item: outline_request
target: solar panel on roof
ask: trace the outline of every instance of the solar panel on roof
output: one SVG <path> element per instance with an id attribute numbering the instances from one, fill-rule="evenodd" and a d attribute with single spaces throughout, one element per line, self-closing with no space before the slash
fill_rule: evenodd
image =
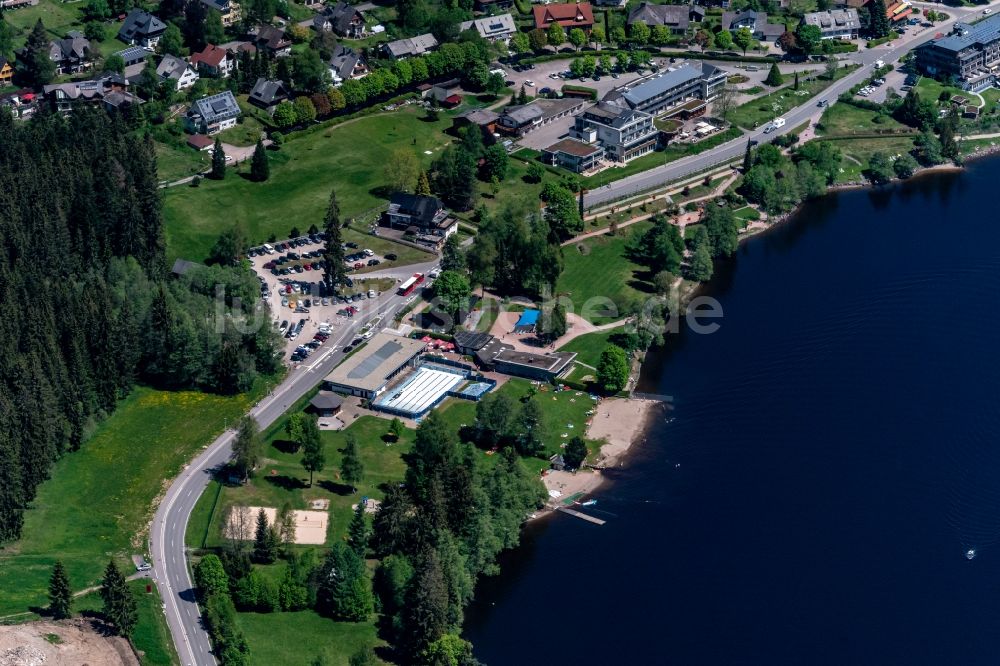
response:
<path id="1" fill-rule="evenodd" d="M 351 379 L 361 379 L 366 377 L 378 368 L 380 365 L 394 354 L 400 351 L 403 347 L 398 343 L 393 341 L 389 341 L 373 353 L 366 358 L 347 374 L 347 377 Z"/>

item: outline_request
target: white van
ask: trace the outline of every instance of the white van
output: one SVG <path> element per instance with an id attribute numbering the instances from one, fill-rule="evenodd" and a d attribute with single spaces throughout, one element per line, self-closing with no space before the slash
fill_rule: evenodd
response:
<path id="1" fill-rule="evenodd" d="M 262 247 L 265 252 L 270 255 L 275 253 L 275 249 L 269 244 L 264 244 Z"/>

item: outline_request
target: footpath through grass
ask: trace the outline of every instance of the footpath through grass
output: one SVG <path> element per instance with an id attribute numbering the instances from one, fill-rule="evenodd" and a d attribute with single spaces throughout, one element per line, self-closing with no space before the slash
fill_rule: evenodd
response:
<path id="1" fill-rule="evenodd" d="M 52 565 L 59 558 L 65 563 L 74 590 L 97 585 L 109 558 L 116 557 L 122 567 L 131 569 L 130 554 L 146 552 L 145 531 L 151 517 L 154 499 L 162 493 L 166 479 L 171 479 L 190 458 L 223 430 L 225 418 L 231 423 L 249 408 L 254 396 L 223 397 L 196 392 L 167 392 L 138 387 L 97 430 L 78 452 L 67 454 L 52 467 L 51 478 L 40 487 L 37 497 L 26 514 L 22 538 L 0 549 L 0 616 L 22 612 L 46 604 L 46 592 Z"/>
<path id="2" fill-rule="evenodd" d="M 314 224 L 321 225 L 331 191 L 336 190 L 343 218 L 350 218 L 385 203 L 388 192 L 384 172 L 395 150 L 404 149 L 413 153 L 425 169 L 452 139 L 442 133 L 452 122 L 445 113 L 437 121 L 428 121 L 418 109 L 408 108 L 394 113 L 373 115 L 330 128 L 320 128 L 289 138 L 274 157 L 270 179 L 263 183 L 252 182 L 231 170 L 224 181 L 203 180 L 198 188 L 182 186 L 168 189 L 163 197 L 169 258 L 182 257 L 195 260 L 204 258 L 219 235 L 237 220 L 246 225 L 251 242 L 264 242 L 273 233 L 279 238 L 286 238 L 291 227 L 296 226 L 303 230 Z M 403 245 L 393 244 L 401 258 Z"/>
<path id="3" fill-rule="evenodd" d="M 558 280 L 556 293 L 566 294 L 573 304 L 575 312 L 594 324 L 604 324 L 620 319 L 623 311 L 640 302 L 652 293 L 648 269 L 625 258 L 625 250 L 629 238 L 643 233 L 653 225 L 644 220 L 623 229 L 615 236 L 602 235 L 576 242 L 563 248 L 564 269 Z M 607 311 L 603 306 L 597 307 L 608 298 L 618 310 Z"/>

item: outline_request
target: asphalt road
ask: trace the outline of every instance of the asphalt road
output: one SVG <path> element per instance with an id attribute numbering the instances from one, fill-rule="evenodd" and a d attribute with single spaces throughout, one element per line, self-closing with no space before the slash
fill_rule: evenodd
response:
<path id="1" fill-rule="evenodd" d="M 227 430 L 188 465 L 170 485 L 155 515 L 150 532 L 150 551 L 154 566 L 152 577 L 159 585 L 170 630 L 181 662 L 187 666 L 216 665 L 208 635 L 202 623 L 186 561 L 185 534 L 190 515 L 198 499 L 212 478 L 212 472 L 230 460 L 233 431 Z M 748 139 L 760 140 L 788 132 L 818 113 L 817 103 L 821 98 L 835 104 L 837 96 L 871 75 L 871 64 L 879 59 L 892 64 L 908 51 L 929 40 L 939 32 L 947 33 L 955 21 L 982 14 L 984 5 L 968 10 L 951 7 L 944 8 L 952 18 L 920 33 L 889 44 L 887 48 L 865 50 L 852 59 L 863 66 L 785 115 L 786 126 L 768 136 L 761 130 L 748 131 L 741 137 L 702 154 L 685 158 L 618 181 L 590 192 L 585 197 L 585 205 L 589 207 L 653 188 L 742 156 Z M 289 406 L 318 384 L 343 357 L 343 345 L 352 338 L 362 324 L 376 314 L 383 314 L 383 327 L 392 321 L 393 314 L 415 296 L 404 298 L 388 293 L 375 312 L 337 329 L 338 336 L 332 345 L 290 373 L 286 380 L 250 412 L 264 429 L 279 418 Z M 402 273 L 428 272 L 436 262 L 401 267 Z"/>
<path id="2" fill-rule="evenodd" d="M 157 582 L 164 601 L 164 609 L 173 640 L 181 662 L 187 666 L 202 666 L 216 664 L 208 634 L 203 626 L 187 564 L 185 549 L 185 535 L 189 518 L 198 500 L 212 478 L 214 471 L 226 464 L 232 456 L 233 430 L 227 430 L 184 468 L 168 489 L 154 517 L 150 532 L 149 550 L 154 564 L 152 578 Z M 272 424 L 293 404 L 318 384 L 344 357 L 343 348 L 365 322 L 377 315 L 382 315 L 381 329 L 390 324 L 396 312 L 417 296 L 399 297 L 393 292 L 386 292 L 380 300 L 377 309 L 363 317 L 346 321 L 346 325 L 335 329 L 335 337 L 292 372 L 281 384 L 250 411 L 262 429 Z M 434 261 L 407 266 L 402 273 L 428 272 L 438 264 Z M 395 275 L 396 271 L 387 271 L 387 275 Z"/>
<path id="3" fill-rule="evenodd" d="M 871 64 L 880 59 L 887 64 L 896 62 L 905 53 L 930 40 L 938 33 L 948 33 L 955 21 L 982 15 L 984 5 L 969 9 L 950 7 L 939 8 L 947 12 L 952 18 L 920 32 L 889 43 L 886 48 L 867 49 L 842 62 L 852 62 L 863 65 L 859 69 L 837 81 L 820 93 L 784 115 L 786 125 L 774 132 L 765 135 L 763 128 L 745 132 L 742 136 L 701 154 L 683 158 L 619 180 L 586 193 L 584 197 L 584 207 L 589 208 L 656 188 L 670 182 L 696 174 L 717 165 L 741 158 L 745 152 L 748 139 L 763 142 L 789 132 L 819 113 L 818 101 L 825 99 L 832 105 L 836 103 L 839 95 L 871 76 L 872 70 Z"/>

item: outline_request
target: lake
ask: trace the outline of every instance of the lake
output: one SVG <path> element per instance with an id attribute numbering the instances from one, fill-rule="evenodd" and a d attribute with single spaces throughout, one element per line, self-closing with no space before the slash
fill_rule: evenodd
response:
<path id="1" fill-rule="evenodd" d="M 503 556 L 501 577 L 482 580 L 464 626 L 479 659 L 488 664 L 600 665 L 607 664 L 996 664 L 1000 650 L 1000 356 L 996 350 L 1000 317 L 1000 194 L 1000 159 L 975 163 L 965 172 L 933 175 L 887 189 L 840 192 L 808 204 L 788 223 L 743 244 L 735 257 L 719 264 L 706 293 L 718 299 L 725 311 L 718 333 L 700 336 L 683 330 L 650 354 L 643 369 L 640 390 L 673 396 L 673 410 L 653 425 L 646 440 L 595 496 L 599 503 L 587 510 L 609 521 L 601 527 L 561 514 L 527 526 L 521 547 Z"/>

